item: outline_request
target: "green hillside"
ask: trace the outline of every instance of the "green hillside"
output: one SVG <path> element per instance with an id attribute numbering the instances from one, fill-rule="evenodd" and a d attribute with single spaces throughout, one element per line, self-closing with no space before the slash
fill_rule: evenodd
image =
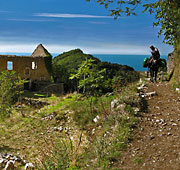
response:
<path id="1" fill-rule="evenodd" d="M 67 66 L 71 66 L 72 67 L 68 69 L 77 69 L 78 67 L 82 62 L 83 61 L 87 58 L 89 59 L 90 58 L 96 61 L 97 64 L 98 62 L 99 64 L 100 60 L 96 58 L 91 55 L 87 54 L 84 54 L 83 51 L 82 51 L 79 49 L 74 49 L 76 50 L 67 51 L 69 52 L 64 52 L 64 53 L 59 55 L 53 59 L 53 64 L 63 65 L 69 67 Z"/>
<path id="2" fill-rule="evenodd" d="M 113 79 L 120 79 L 121 82 L 129 82 L 137 80 L 139 77 L 138 73 L 134 71 L 135 70 L 131 67 L 118 64 L 114 64 L 106 62 L 102 62 L 97 58 L 93 57 L 93 56 L 88 54 L 84 54 L 80 49 L 75 49 L 64 53 L 59 55 L 53 59 L 53 75 L 55 82 L 59 82 L 64 83 L 65 91 L 73 91 L 77 89 L 77 82 L 74 80 L 69 80 L 69 77 L 77 71 L 79 66 L 87 59 L 93 59 L 95 65 L 96 63 L 99 70 L 104 69 L 106 69 L 106 79 L 108 82 L 109 86 L 113 85 L 112 84 Z M 107 92 L 112 90 L 112 87 L 109 87 L 108 88 L 104 90 Z"/>

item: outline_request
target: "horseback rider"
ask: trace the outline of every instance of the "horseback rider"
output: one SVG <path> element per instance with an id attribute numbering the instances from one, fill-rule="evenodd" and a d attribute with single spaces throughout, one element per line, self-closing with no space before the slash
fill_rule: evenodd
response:
<path id="1" fill-rule="evenodd" d="M 151 51 L 152 49 L 151 53 L 152 55 L 149 59 L 149 60 L 148 64 L 149 62 L 148 66 L 150 70 L 150 73 L 151 79 L 150 79 L 153 83 L 153 77 L 156 82 L 158 69 L 159 68 L 159 64 L 160 54 L 158 48 L 157 48 L 152 45 L 150 47 Z"/>
<path id="2" fill-rule="evenodd" d="M 160 58 L 160 54 L 158 48 L 157 48 L 152 45 L 151 44 L 150 48 L 152 51 L 151 52 L 152 56 L 149 58 L 153 58 L 155 60 L 159 60 Z"/>

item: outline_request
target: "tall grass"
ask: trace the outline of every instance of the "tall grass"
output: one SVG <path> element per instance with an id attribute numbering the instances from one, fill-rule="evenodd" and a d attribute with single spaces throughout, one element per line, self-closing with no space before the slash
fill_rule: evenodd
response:
<path id="1" fill-rule="evenodd" d="M 138 96 L 136 95 L 137 91 L 135 85 L 131 85 L 131 86 L 121 89 L 121 94 L 118 93 L 114 95 L 108 96 L 102 96 L 97 98 L 93 98 L 93 115 L 90 114 L 90 110 L 88 100 L 79 95 L 71 104 L 70 107 L 73 111 L 73 119 L 76 123 L 77 126 L 88 134 L 89 141 L 89 145 L 85 147 L 80 153 L 75 152 L 73 148 L 68 145 L 68 148 L 66 142 L 62 143 L 57 147 L 54 147 L 56 151 L 53 151 L 53 153 L 45 159 L 45 164 L 43 164 L 46 169 L 50 168 L 66 170 L 67 169 L 86 169 L 92 170 L 96 169 L 107 170 L 112 168 L 114 163 L 120 161 L 121 157 L 121 152 L 126 149 L 127 144 L 133 139 L 133 130 L 136 126 L 138 122 L 138 118 L 134 108 L 140 106 Z M 119 109 L 112 110 L 111 103 L 115 98 L 119 100 L 119 104 L 125 104 L 124 112 L 117 110 Z M 97 122 L 93 120 L 98 114 L 99 118 Z"/>

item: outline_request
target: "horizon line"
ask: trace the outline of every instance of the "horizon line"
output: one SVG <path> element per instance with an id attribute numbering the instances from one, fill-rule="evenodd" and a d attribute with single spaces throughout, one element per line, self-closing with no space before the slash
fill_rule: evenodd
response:
<path id="1" fill-rule="evenodd" d="M 121 53 L 89 53 L 83 52 L 84 54 L 97 55 L 129 55 L 140 56 L 147 55 L 145 56 L 149 56 L 152 54 L 135 54 Z M 32 52 L 1 52 L 0 50 L 0 55 L 3 54 L 1 55 L 16 54 L 32 54 Z M 63 54 L 64 52 L 60 53 L 54 52 L 49 52 L 50 54 L 59 55 Z M 168 56 L 168 54 L 161 54 L 161 56 Z M 65 52 L 69 52 L 67 51 L 66 51 Z M 71 51 L 70 49 L 69 51 Z"/>

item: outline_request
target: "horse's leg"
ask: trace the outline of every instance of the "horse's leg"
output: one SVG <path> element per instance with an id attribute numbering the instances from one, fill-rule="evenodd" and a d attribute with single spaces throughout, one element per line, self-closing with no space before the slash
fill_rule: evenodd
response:
<path id="1" fill-rule="evenodd" d="M 155 69 L 154 73 L 155 75 L 154 74 L 155 78 L 155 81 L 157 81 L 157 77 L 158 69 Z"/>
<path id="2" fill-rule="evenodd" d="M 150 81 L 153 82 L 154 72 L 152 68 L 150 68 Z"/>
<path id="3" fill-rule="evenodd" d="M 146 77 L 147 76 L 148 79 L 149 75 L 149 69 L 148 67 L 147 73 Z"/>

